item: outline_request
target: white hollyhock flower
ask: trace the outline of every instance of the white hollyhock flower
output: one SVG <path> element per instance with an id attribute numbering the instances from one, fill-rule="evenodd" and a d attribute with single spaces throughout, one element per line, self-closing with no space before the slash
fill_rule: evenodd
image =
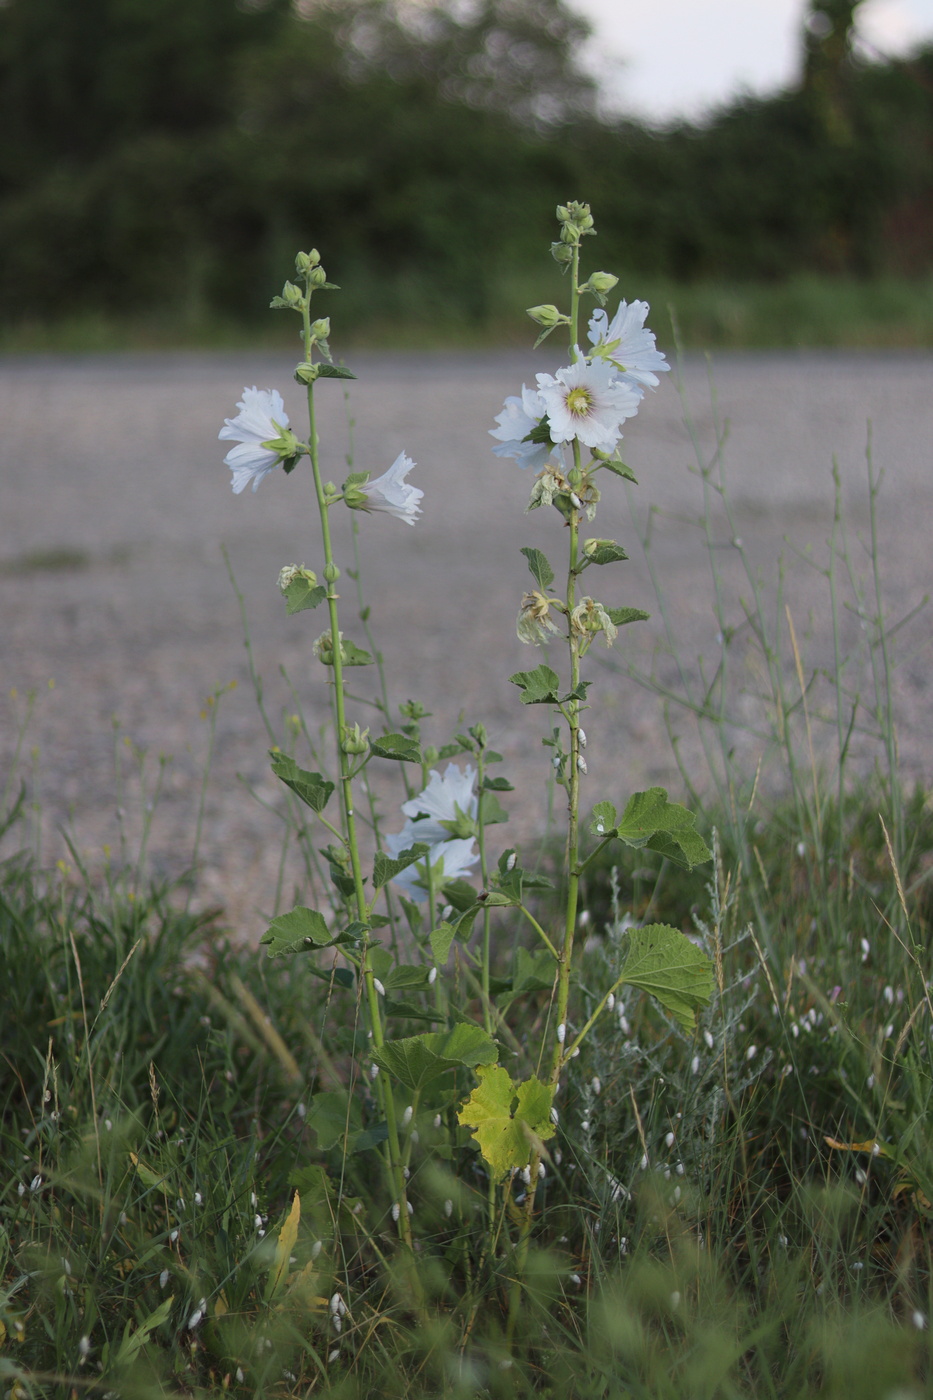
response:
<path id="1" fill-rule="evenodd" d="M 405 830 L 412 831 L 414 839 L 432 844 L 446 842 L 453 836 L 472 835 L 471 827 L 477 816 L 478 799 L 473 790 L 477 770 L 469 763 L 463 772 L 456 763 L 450 762 L 442 776 L 438 770 L 430 770 L 430 782 L 419 795 L 402 804 L 401 810 L 409 820 Z"/>
<path id="2" fill-rule="evenodd" d="M 474 843 L 472 837 L 434 842 L 425 857 L 409 866 L 392 880 L 408 897 L 418 902 L 424 902 L 427 897 L 426 885 L 428 865 L 432 873 L 434 886 L 436 890 L 444 883 L 469 875 L 472 867 L 479 859 L 479 853 L 473 851 Z M 401 833 L 387 835 L 385 843 L 388 853 L 394 858 L 421 838 L 419 832 L 420 823 L 408 822 Z"/>
<path id="3" fill-rule="evenodd" d="M 591 364 L 581 357 L 576 363 L 558 371 L 556 376 L 537 374 L 540 395 L 545 404 L 552 440 L 559 443 L 576 439 L 586 446 L 608 452 L 613 451 L 621 434 L 621 423 L 636 413 L 643 394 L 642 390 L 620 380 L 614 366 L 604 363 Z"/>
<path id="4" fill-rule="evenodd" d="M 538 443 L 526 440 L 531 432 L 537 428 L 546 411 L 541 395 L 523 385 L 521 396 L 510 396 L 506 398 L 503 411 L 494 418 L 500 427 L 488 431 L 494 437 L 500 439 L 500 444 L 492 449 L 494 455 L 505 458 L 512 458 L 522 467 L 531 466 L 536 469 L 543 467 L 554 450 L 552 442 Z"/>
<path id="5" fill-rule="evenodd" d="M 231 440 L 239 444 L 228 452 L 224 460 L 233 473 L 232 488 L 235 493 L 241 493 L 251 480 L 254 493 L 264 476 L 278 465 L 284 454 L 269 444 L 281 438 L 283 430 L 288 428 L 289 420 L 281 395 L 277 390 L 261 390 L 255 387 L 244 388 L 242 400 L 236 405 L 240 411 L 234 419 L 226 419 L 218 435 L 220 440 Z"/>
<path id="6" fill-rule="evenodd" d="M 412 525 L 421 513 L 420 502 L 424 494 L 422 490 L 406 483 L 405 476 L 416 465 L 403 451 L 388 470 L 376 480 L 363 483 L 356 488 L 368 499 L 362 508 L 387 513 Z"/>
<path id="7" fill-rule="evenodd" d="M 596 356 L 608 360 L 620 370 L 625 381 L 636 385 L 656 387 L 659 383 L 656 371 L 669 371 L 670 367 L 664 356 L 656 347 L 655 335 L 643 325 L 649 311 L 649 303 L 637 301 L 627 304 L 623 299 L 610 323 L 605 310 L 597 309 L 590 318 L 588 335 Z"/>

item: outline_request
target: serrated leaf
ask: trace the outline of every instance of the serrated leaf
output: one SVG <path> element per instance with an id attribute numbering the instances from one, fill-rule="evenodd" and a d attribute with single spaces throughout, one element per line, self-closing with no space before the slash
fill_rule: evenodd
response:
<path id="1" fill-rule="evenodd" d="M 373 755 L 384 758 L 417 763 L 422 763 L 422 757 L 419 745 L 414 740 L 401 734 L 393 733 L 370 740 L 370 749 Z"/>
<path id="2" fill-rule="evenodd" d="M 638 987 L 655 997 L 675 1018 L 685 1031 L 695 1030 L 697 1010 L 709 1004 L 714 986 L 713 968 L 709 958 L 681 932 L 666 925 L 656 924 L 630 930 L 628 937 L 628 953 L 621 974 L 623 983 Z"/>
<path id="3" fill-rule="evenodd" d="M 504 777 L 489 777 L 487 776 L 483 778 L 482 789 L 492 791 L 510 791 L 514 790 L 514 786 Z"/>
<path id="4" fill-rule="evenodd" d="M 315 366 L 318 371 L 318 377 L 324 379 L 354 380 L 358 377 L 344 366 L 322 362 Z M 335 287 L 331 288 L 328 283 L 328 289 L 339 289 Z"/>
<path id="5" fill-rule="evenodd" d="M 606 837 L 615 835 L 618 822 L 618 816 L 615 806 L 610 802 L 604 801 L 596 804 L 592 813 L 590 828 L 591 833 L 600 837 Z"/>
<path id="6" fill-rule="evenodd" d="M 639 484 L 633 470 L 616 458 L 601 461 L 601 465 L 615 474 L 635 484 Z"/>
<path id="7" fill-rule="evenodd" d="M 398 1082 L 414 1093 L 418 1093 L 449 1071 L 461 1067 L 472 1068 L 493 1064 L 498 1056 L 497 1046 L 483 1028 L 471 1023 L 460 1023 L 450 1030 L 425 1033 L 421 1035 L 386 1042 L 371 1055 L 375 1062 Z"/>
<path id="8" fill-rule="evenodd" d="M 320 912 L 299 906 L 289 912 L 274 919 L 260 940 L 260 944 L 267 947 L 269 957 L 292 954 L 313 947 L 325 947 L 334 945 L 335 939 Z"/>
<path id="9" fill-rule="evenodd" d="M 666 789 L 655 787 L 631 797 L 616 828 L 616 837 L 631 847 L 653 849 L 687 870 L 712 858 L 705 843 L 694 828 L 695 818 L 683 805 L 669 802 Z"/>
<path id="10" fill-rule="evenodd" d="M 373 880 L 374 888 L 379 889 L 408 867 L 428 854 L 430 847 L 424 842 L 415 842 L 412 846 L 400 852 L 398 858 L 391 858 L 383 852 L 376 853 L 374 863 Z"/>
<path id="11" fill-rule="evenodd" d="M 320 1150 L 327 1151 L 344 1141 L 345 1136 L 360 1125 L 360 1111 L 357 1102 L 349 1097 L 345 1091 L 320 1092 L 312 1096 L 306 1115 L 306 1122 L 315 1132 Z"/>
<path id="12" fill-rule="evenodd" d="M 554 985 L 557 964 L 547 948 L 531 952 L 519 946 L 516 951 L 511 986 L 507 994 L 497 999 L 502 1008 L 510 1004 L 517 996 L 542 991 L 551 991 Z"/>
<path id="13" fill-rule="evenodd" d="M 613 562 L 625 560 L 629 558 L 625 549 L 613 541 L 602 541 L 590 551 L 585 551 L 585 558 L 594 565 L 605 565 Z"/>
<path id="14" fill-rule="evenodd" d="M 553 703 L 557 701 L 561 678 L 549 667 L 543 664 L 531 671 L 519 672 L 509 677 L 510 682 L 519 686 L 522 691 L 521 700 L 525 704 L 544 703 Z"/>
<path id="15" fill-rule="evenodd" d="M 642 609 L 630 607 L 606 607 L 606 611 L 612 623 L 618 627 L 637 621 L 643 621 L 650 619 L 650 614 Z"/>
<path id="16" fill-rule="evenodd" d="M 428 984 L 431 969 L 423 964 L 397 964 L 385 977 L 381 979 L 387 992 L 421 988 Z"/>
<path id="17" fill-rule="evenodd" d="M 272 755 L 272 772 L 289 786 L 303 802 L 316 812 L 322 812 L 334 790 L 334 783 L 324 778 L 321 774 L 300 768 L 292 757 L 281 753 Z"/>
<path id="18" fill-rule="evenodd" d="M 446 899 L 458 913 L 462 913 L 476 905 L 476 889 L 465 880 L 459 878 L 445 883 L 443 887 Z"/>
<path id="19" fill-rule="evenodd" d="M 537 582 L 541 591 L 545 592 L 554 579 L 554 573 L 545 555 L 539 549 L 531 547 L 522 547 L 521 552 L 526 558 L 530 571 Z"/>
<path id="20" fill-rule="evenodd" d="M 447 921 L 443 921 L 431 933 L 429 937 L 430 944 L 435 963 L 440 967 L 445 966 L 449 956 L 449 952 L 456 933 L 454 926 Z"/>
<path id="21" fill-rule="evenodd" d="M 290 582 L 284 591 L 287 615 L 293 615 L 304 610 L 316 608 L 326 597 L 327 590 L 325 585 L 321 584 L 313 585 L 308 579 L 297 577 Z"/>
<path id="22" fill-rule="evenodd" d="M 301 1212 L 300 1197 L 296 1190 L 289 1213 L 284 1222 L 277 1238 L 274 1258 L 264 1290 L 264 1301 L 269 1304 L 284 1286 L 287 1278 L 291 1258 L 297 1239 Z"/>
<path id="23" fill-rule="evenodd" d="M 374 664 L 372 654 L 344 638 L 341 642 L 341 651 L 343 664 L 348 667 L 369 665 Z"/>
<path id="24" fill-rule="evenodd" d="M 519 1084 L 514 1083 L 506 1070 L 498 1066 L 490 1065 L 476 1070 L 480 1082 L 458 1113 L 459 1123 L 470 1128 L 495 1179 L 500 1180 L 514 1169 L 520 1170 L 527 1166 L 544 1141 L 553 1136 L 555 1129 L 550 1117 L 554 1089 L 534 1077 Z"/>

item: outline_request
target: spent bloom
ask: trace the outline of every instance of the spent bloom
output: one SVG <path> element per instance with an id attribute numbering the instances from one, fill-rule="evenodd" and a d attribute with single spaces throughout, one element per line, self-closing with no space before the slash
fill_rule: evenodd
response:
<path id="1" fill-rule="evenodd" d="M 608 361 L 622 372 L 621 378 L 635 387 L 651 386 L 656 387 L 659 383 L 657 372 L 669 371 L 670 367 L 662 353 L 656 349 L 655 335 L 643 325 L 649 311 L 649 304 L 642 301 L 627 303 L 623 300 L 610 322 L 604 310 L 596 310 L 590 318 L 588 337 L 594 348 L 593 355 Z"/>
<path id="2" fill-rule="evenodd" d="M 550 600 L 537 589 L 523 595 L 516 627 L 518 637 L 524 643 L 538 646 L 549 643 L 551 635 L 560 635 L 560 630 L 553 622 L 550 612 Z"/>
<path id="3" fill-rule="evenodd" d="M 453 837 L 472 837 L 478 808 L 478 799 L 473 790 L 476 777 L 476 769 L 468 764 L 463 772 L 456 763 L 450 762 L 443 775 L 437 770 L 431 769 L 429 783 L 420 794 L 402 804 L 402 812 L 409 819 L 405 829 L 413 839 L 431 844 L 449 841 Z"/>
<path id="4" fill-rule="evenodd" d="M 576 440 L 588 447 L 610 452 L 614 450 L 621 434 L 621 423 L 637 412 L 644 391 L 619 379 L 615 366 L 601 362 L 591 364 L 581 357 L 573 365 L 560 369 L 555 376 L 537 374 L 540 396 L 544 402 L 552 439 L 556 444 Z"/>
<path id="5" fill-rule="evenodd" d="M 239 444 L 229 450 L 223 461 L 233 472 L 232 487 L 234 493 L 241 493 L 251 480 L 254 493 L 264 476 L 286 458 L 295 455 L 300 444 L 288 430 L 289 420 L 281 395 L 277 390 L 259 389 L 255 387 L 243 389 L 243 399 L 236 404 L 240 412 L 232 419 L 226 419 L 218 435 L 220 440 L 230 440 Z"/>
<path id="6" fill-rule="evenodd" d="M 499 426 L 489 431 L 491 435 L 501 441 L 492 450 L 495 456 L 512 458 L 522 467 L 531 466 L 537 469 L 543 467 L 554 450 L 552 441 L 536 442 L 531 439 L 531 435 L 539 426 L 547 411 L 540 393 L 523 385 L 521 396 L 507 396 L 502 412 L 496 416 L 495 420 Z"/>
<path id="7" fill-rule="evenodd" d="M 407 483 L 405 479 L 408 473 L 416 464 L 402 451 L 388 470 L 375 480 L 362 483 L 353 488 L 352 496 L 362 495 L 363 500 L 353 500 L 348 494 L 347 503 L 358 509 L 387 513 L 413 526 L 421 512 L 420 502 L 424 494 L 422 490 Z"/>

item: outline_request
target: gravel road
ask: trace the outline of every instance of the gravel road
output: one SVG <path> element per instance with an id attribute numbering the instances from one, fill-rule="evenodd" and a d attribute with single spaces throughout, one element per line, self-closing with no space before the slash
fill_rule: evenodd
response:
<path id="1" fill-rule="evenodd" d="M 325 715 L 326 697 L 309 645 L 325 627 L 321 613 L 286 618 L 275 580 L 283 563 L 319 564 L 313 503 L 304 472 L 268 476 L 257 493 L 233 497 L 217 432 L 245 385 L 278 386 L 300 433 L 303 401 L 288 359 L 263 353 L 0 359 L 0 589 L 0 641 L 5 687 L 19 692 L 0 712 L 0 764 L 10 767 L 27 692 L 39 692 L 24 751 L 46 859 L 60 855 L 64 825 L 93 869 L 119 841 L 118 805 L 132 846 L 138 840 L 145 798 L 131 774 L 134 754 L 145 750 L 149 786 L 170 754 L 148 844 L 152 870 L 176 875 L 189 861 L 208 743 L 205 698 L 233 679 L 239 683 L 219 704 L 201 847 L 200 902 L 224 901 L 233 926 L 252 938 L 272 898 L 280 846 L 278 817 L 247 794 L 239 775 L 273 806 L 277 796 L 264 759 L 267 741 L 251 687 L 238 605 L 221 556 L 224 545 L 243 596 L 267 706 L 275 722 L 296 703 L 278 669 L 283 664 L 313 726 Z M 739 538 L 771 612 L 783 626 L 782 663 L 791 684 L 794 666 L 784 613 L 774 603 L 779 557 L 786 558 L 785 600 L 807 665 L 833 666 L 830 593 L 821 573 L 833 516 L 832 457 L 838 464 L 856 573 L 867 571 L 866 433 L 871 420 L 875 468 L 885 474 L 878 510 L 878 546 L 888 610 L 896 618 L 930 590 L 933 495 L 933 356 L 809 354 L 688 358 L 682 376 L 693 432 L 672 382 L 651 393 L 626 433 L 627 459 L 642 484 L 633 492 L 609 481 L 594 531 L 627 545 L 632 561 L 601 572 L 598 590 L 607 601 L 646 607 L 653 620 L 627 629 L 616 648 L 616 673 L 595 665 L 588 797 L 618 797 L 656 781 L 681 789 L 658 701 L 624 675 L 627 663 L 652 668 L 665 684 L 678 685 L 639 537 L 651 505 L 652 559 L 670 594 L 670 624 L 688 677 L 715 666 L 721 650 L 707 542 L 695 523 L 702 495 L 695 462 L 715 455 L 716 422 L 730 424 L 724 453 L 734 520 L 714 502 L 711 537 L 736 669 L 735 717 L 758 721 L 756 654 L 740 601 L 751 596 L 734 540 Z M 360 517 L 364 583 L 393 698 L 417 697 L 434 713 L 427 739 L 443 744 L 459 720 L 484 719 L 513 779 L 511 841 L 540 829 L 546 801 L 543 709 L 523 710 L 508 675 L 543 658 L 517 642 L 513 623 L 529 577 L 518 547 L 537 545 L 558 565 L 565 543 L 555 511 L 525 512 L 531 477 L 491 455 L 488 431 L 505 395 L 557 363 L 545 347 L 536 355 L 353 355 L 354 465 L 379 475 L 404 447 L 419 465 L 411 480 L 425 489 L 424 515 L 414 529 L 385 516 Z M 898 633 L 896 683 L 900 756 L 907 776 L 933 780 L 928 697 L 933 657 L 926 613 Z M 339 482 L 345 474 L 349 432 L 342 386 L 324 383 L 319 392 L 324 473 Z M 674 710 L 684 760 L 702 787 L 707 779 L 696 727 Z M 752 774 L 768 745 L 735 726 L 735 739 Z M 841 606 L 840 632 L 847 649 L 866 634 L 856 613 Z M 348 516 L 337 521 L 338 557 L 349 560 Z M 113 763 L 115 735 L 128 778 L 119 792 Z M 879 753 L 866 738 L 856 760 L 866 770 Z M 361 697 L 372 694 L 372 671 L 353 675 Z M 364 641 L 348 609 L 346 632 Z"/>

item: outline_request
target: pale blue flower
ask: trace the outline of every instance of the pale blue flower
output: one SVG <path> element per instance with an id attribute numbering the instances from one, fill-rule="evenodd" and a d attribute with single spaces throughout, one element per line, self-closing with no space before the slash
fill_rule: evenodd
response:
<path id="1" fill-rule="evenodd" d="M 656 371 L 669 371 L 670 367 L 664 356 L 656 347 L 655 335 L 643 325 L 650 310 L 649 304 L 643 301 L 634 301 L 628 305 L 623 299 L 610 323 L 605 310 L 597 309 L 590 318 L 588 336 L 596 356 L 607 360 L 622 372 L 622 378 L 635 385 L 656 387 L 659 383 Z"/>
<path id="2" fill-rule="evenodd" d="M 430 867 L 434 889 L 438 892 L 443 884 L 469 875 L 480 856 L 473 849 L 475 843 L 472 838 L 456 838 L 431 844 L 427 855 L 395 876 L 393 882 L 412 900 L 423 903 L 427 898 L 427 874 Z M 401 833 L 387 835 L 385 839 L 386 851 L 394 858 L 420 840 L 419 823 L 408 822 Z"/>
<path id="3" fill-rule="evenodd" d="M 500 427 L 488 431 L 491 435 L 500 440 L 500 444 L 492 449 L 494 455 L 505 458 L 513 458 L 522 468 L 530 466 L 536 469 L 543 467 L 555 449 L 550 442 L 538 443 L 526 440 L 532 431 L 537 428 L 547 409 L 539 393 L 523 385 L 521 396 L 510 396 L 506 398 L 503 411 L 494 418 Z"/>
<path id="4" fill-rule="evenodd" d="M 576 439 L 587 447 L 607 452 L 613 452 L 621 434 L 621 423 L 636 413 L 643 395 L 643 389 L 621 381 L 614 366 L 601 362 L 590 364 L 582 356 L 573 364 L 559 370 L 556 375 L 537 374 L 539 394 L 545 406 L 552 440 L 557 444 Z"/>
<path id="5" fill-rule="evenodd" d="M 355 488 L 368 499 L 362 509 L 387 513 L 413 526 L 421 512 L 420 502 L 424 494 L 422 490 L 407 483 L 404 477 L 416 465 L 403 451 L 388 470 L 375 480 L 366 482 Z"/>
<path id="6" fill-rule="evenodd" d="M 251 480 L 254 493 L 264 476 L 278 465 L 282 459 L 282 452 L 268 444 L 280 438 L 283 430 L 288 428 L 289 421 L 282 398 L 277 390 L 261 390 L 255 387 L 244 388 L 242 400 L 236 405 L 240 411 L 234 419 L 226 419 L 218 435 L 220 440 L 231 440 L 240 444 L 229 451 L 224 460 L 233 473 L 232 486 L 234 493 L 241 493 Z"/>
<path id="7" fill-rule="evenodd" d="M 430 770 L 430 782 L 419 795 L 403 803 L 401 810 L 409 820 L 406 829 L 410 831 L 413 838 L 431 844 L 448 841 L 453 836 L 465 834 L 463 828 L 476 820 L 479 800 L 473 790 L 476 777 L 476 769 L 468 764 L 463 772 L 456 763 L 450 762 L 442 776 L 438 770 Z"/>

